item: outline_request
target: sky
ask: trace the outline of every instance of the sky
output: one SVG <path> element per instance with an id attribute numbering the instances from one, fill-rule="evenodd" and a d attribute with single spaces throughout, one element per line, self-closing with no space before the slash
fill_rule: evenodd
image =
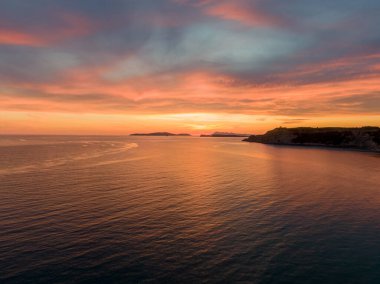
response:
<path id="1" fill-rule="evenodd" d="M 121 135 L 136 132 L 170 131 L 196 134 L 223 131 L 246 133 L 262 133 L 275 127 L 321 126 L 380 126 L 380 1 L 374 0 L 116 0 L 0 0 L 0 134 L 108 134 Z"/>

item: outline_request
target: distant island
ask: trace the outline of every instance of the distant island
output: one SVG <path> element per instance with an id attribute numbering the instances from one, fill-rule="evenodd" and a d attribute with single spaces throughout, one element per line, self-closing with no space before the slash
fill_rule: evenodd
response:
<path id="1" fill-rule="evenodd" d="M 214 132 L 213 134 L 207 135 L 203 134 L 199 136 L 201 137 L 248 137 L 251 135 L 249 134 L 240 134 L 228 132 Z"/>
<path id="2" fill-rule="evenodd" d="M 271 130 L 262 135 L 252 135 L 242 141 L 268 144 L 289 145 L 321 146 L 344 148 L 353 148 L 374 151 L 380 151 L 380 128 L 376 127 L 366 126 L 368 127 L 354 128 L 328 127 L 322 128 L 301 127 L 297 128 L 286 128 L 282 127 Z"/>
<path id="3" fill-rule="evenodd" d="M 134 133 L 129 135 L 134 136 L 191 136 L 190 134 L 184 133 L 177 134 L 166 132 L 154 132 L 152 133 Z"/>

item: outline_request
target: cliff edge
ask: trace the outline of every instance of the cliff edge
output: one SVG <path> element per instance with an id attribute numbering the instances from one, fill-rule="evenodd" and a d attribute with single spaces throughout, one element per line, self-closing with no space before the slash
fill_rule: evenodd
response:
<path id="1" fill-rule="evenodd" d="M 269 144 L 290 145 L 322 146 L 344 148 L 354 148 L 375 151 L 380 151 L 380 127 L 374 127 L 366 126 L 368 127 L 354 128 L 341 128 L 337 127 L 315 128 L 308 127 L 290 128 L 284 128 L 282 127 L 271 130 L 262 135 L 252 135 L 242 141 Z"/>

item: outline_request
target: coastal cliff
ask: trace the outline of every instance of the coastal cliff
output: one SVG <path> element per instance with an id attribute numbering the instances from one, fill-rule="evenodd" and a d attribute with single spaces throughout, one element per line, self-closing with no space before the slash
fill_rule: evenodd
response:
<path id="1" fill-rule="evenodd" d="M 281 127 L 269 131 L 262 135 L 252 135 L 242 141 L 268 144 L 289 145 L 321 146 L 344 148 L 354 148 L 375 151 L 380 151 L 380 127 L 344 128 L 333 127 L 319 128 L 304 127 L 294 128 L 285 128 Z"/>

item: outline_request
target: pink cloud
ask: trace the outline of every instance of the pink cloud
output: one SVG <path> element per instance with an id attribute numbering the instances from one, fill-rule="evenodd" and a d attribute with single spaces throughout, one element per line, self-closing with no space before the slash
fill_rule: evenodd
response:
<path id="1" fill-rule="evenodd" d="M 7 23 L 0 23 L 0 44 L 5 45 L 10 45 L 41 46 L 46 46 L 51 44 L 58 43 L 73 38 L 88 34 L 94 29 L 94 24 L 82 16 L 70 13 L 63 13 L 57 16 L 57 17 L 61 24 L 56 28 L 51 29 L 51 27 L 41 28 L 34 31 L 33 32 L 11 27 L 11 25 Z"/>
<path id="2" fill-rule="evenodd" d="M 12 30 L 8 29 L 0 28 L 0 44 L 7 45 L 18 45 L 37 46 L 41 46 L 45 45 L 45 40 L 41 37 L 23 32 L 23 31 Z"/>
<path id="3" fill-rule="evenodd" d="M 282 22 L 277 18 L 257 9 L 252 8 L 252 5 L 248 6 L 246 1 L 238 0 L 239 1 L 218 2 L 214 4 L 206 6 L 203 8 L 206 14 L 217 17 L 222 19 L 236 21 L 241 23 L 247 26 L 260 26 L 274 26 L 278 25 Z"/>
<path id="4" fill-rule="evenodd" d="M 117 114 L 140 114 L 153 113 L 158 114 L 203 112 L 208 113 L 235 113 L 255 115 L 277 116 L 281 115 L 298 116 L 318 116 L 350 114 L 365 114 L 370 115 L 378 112 L 379 105 L 375 103 L 380 79 L 376 76 L 329 82 L 300 85 L 295 85 L 283 83 L 276 86 L 244 85 L 236 84 L 232 78 L 205 71 L 179 73 L 168 78 L 165 74 L 161 76 L 144 76 L 123 81 L 113 82 L 102 81 L 99 76 L 105 71 L 100 67 L 87 77 L 86 70 L 77 70 L 58 84 L 43 84 L 6 86 L 8 90 L 14 91 L 0 93 L 3 104 L 2 109 L 23 111 L 26 107 L 30 110 L 51 112 L 55 111 L 77 113 L 83 112 Z M 372 107 L 368 108 L 370 102 Z"/>

